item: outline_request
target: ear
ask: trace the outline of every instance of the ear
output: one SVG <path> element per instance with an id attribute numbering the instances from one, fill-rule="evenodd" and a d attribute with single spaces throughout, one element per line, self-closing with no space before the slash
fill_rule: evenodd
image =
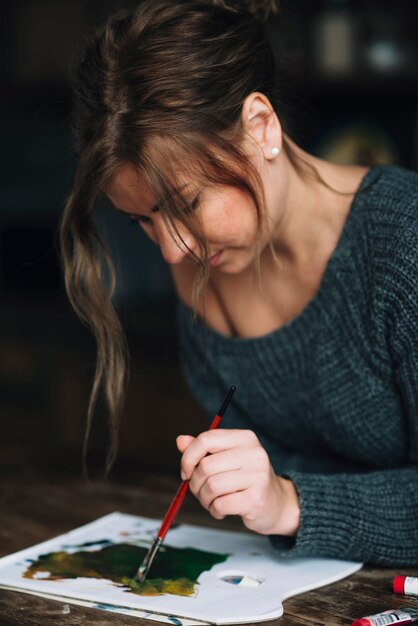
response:
<path id="1" fill-rule="evenodd" d="M 268 98 L 263 94 L 259 92 L 253 92 L 245 99 L 242 110 L 242 123 L 245 133 L 249 134 L 261 148 L 265 159 L 270 160 L 274 159 L 279 153 L 282 147 L 282 129 L 278 118 Z"/>

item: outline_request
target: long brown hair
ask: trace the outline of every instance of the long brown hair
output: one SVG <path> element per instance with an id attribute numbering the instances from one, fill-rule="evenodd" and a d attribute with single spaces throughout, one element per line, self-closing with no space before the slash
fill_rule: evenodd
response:
<path id="1" fill-rule="evenodd" d="M 98 199 L 121 165 L 131 163 L 140 171 L 158 199 L 161 212 L 171 233 L 179 235 L 177 226 L 180 222 L 193 234 L 199 244 L 198 272 L 194 293 L 195 301 L 207 280 L 207 251 L 198 220 L 180 194 L 173 196 L 179 165 L 195 179 L 236 186 L 251 194 L 254 200 L 260 227 L 263 223 L 263 192 L 259 179 L 238 144 L 242 134 L 240 119 L 243 101 L 251 92 L 263 92 L 277 109 L 279 104 L 274 60 L 262 19 L 277 8 L 274 0 L 227 1 L 220 0 L 206 1 L 145 0 L 134 13 L 115 15 L 90 38 L 79 60 L 75 74 L 73 126 L 76 150 L 79 158 L 73 189 L 65 208 L 61 228 L 61 245 L 66 287 L 70 301 L 79 316 L 92 330 L 96 337 L 98 349 L 96 372 L 88 409 L 85 450 L 99 393 L 103 390 L 108 409 L 111 441 L 107 459 L 107 470 L 111 467 L 116 454 L 118 425 L 125 393 L 127 351 L 123 331 L 111 301 L 115 284 L 114 269 L 94 222 L 94 211 Z"/>

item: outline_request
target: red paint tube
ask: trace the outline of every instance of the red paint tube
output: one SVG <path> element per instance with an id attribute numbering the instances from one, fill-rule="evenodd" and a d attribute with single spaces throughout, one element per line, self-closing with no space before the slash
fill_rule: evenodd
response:
<path id="1" fill-rule="evenodd" d="M 393 587 L 395 593 L 411 596 L 415 596 L 418 597 L 418 577 L 402 576 L 394 576 Z"/>
<path id="2" fill-rule="evenodd" d="M 393 610 L 389 610 L 378 614 L 365 617 L 352 622 L 352 626 L 388 626 L 395 624 L 398 626 L 402 624 L 409 624 L 418 621 L 418 609 L 414 608 L 402 608 L 404 609 Z"/>

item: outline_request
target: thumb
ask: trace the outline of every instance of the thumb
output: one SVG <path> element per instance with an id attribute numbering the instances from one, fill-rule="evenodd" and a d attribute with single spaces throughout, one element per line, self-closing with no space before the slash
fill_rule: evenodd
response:
<path id="1" fill-rule="evenodd" d="M 188 435 L 179 435 L 176 439 L 176 443 L 178 450 L 182 453 L 184 452 L 195 439 L 195 437 Z"/>

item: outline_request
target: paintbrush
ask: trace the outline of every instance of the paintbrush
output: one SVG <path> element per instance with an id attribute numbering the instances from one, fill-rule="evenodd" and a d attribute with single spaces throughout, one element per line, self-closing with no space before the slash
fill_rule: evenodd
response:
<path id="1" fill-rule="evenodd" d="M 135 576 L 131 582 L 135 585 L 139 585 L 144 582 L 156 555 L 168 531 L 172 525 L 177 514 L 183 502 L 189 487 L 189 480 L 185 480 L 180 485 L 169 507 L 158 532 Z M 217 428 L 228 406 L 236 388 L 235 386 L 231 386 L 220 409 L 211 424 L 209 430 Z"/>

